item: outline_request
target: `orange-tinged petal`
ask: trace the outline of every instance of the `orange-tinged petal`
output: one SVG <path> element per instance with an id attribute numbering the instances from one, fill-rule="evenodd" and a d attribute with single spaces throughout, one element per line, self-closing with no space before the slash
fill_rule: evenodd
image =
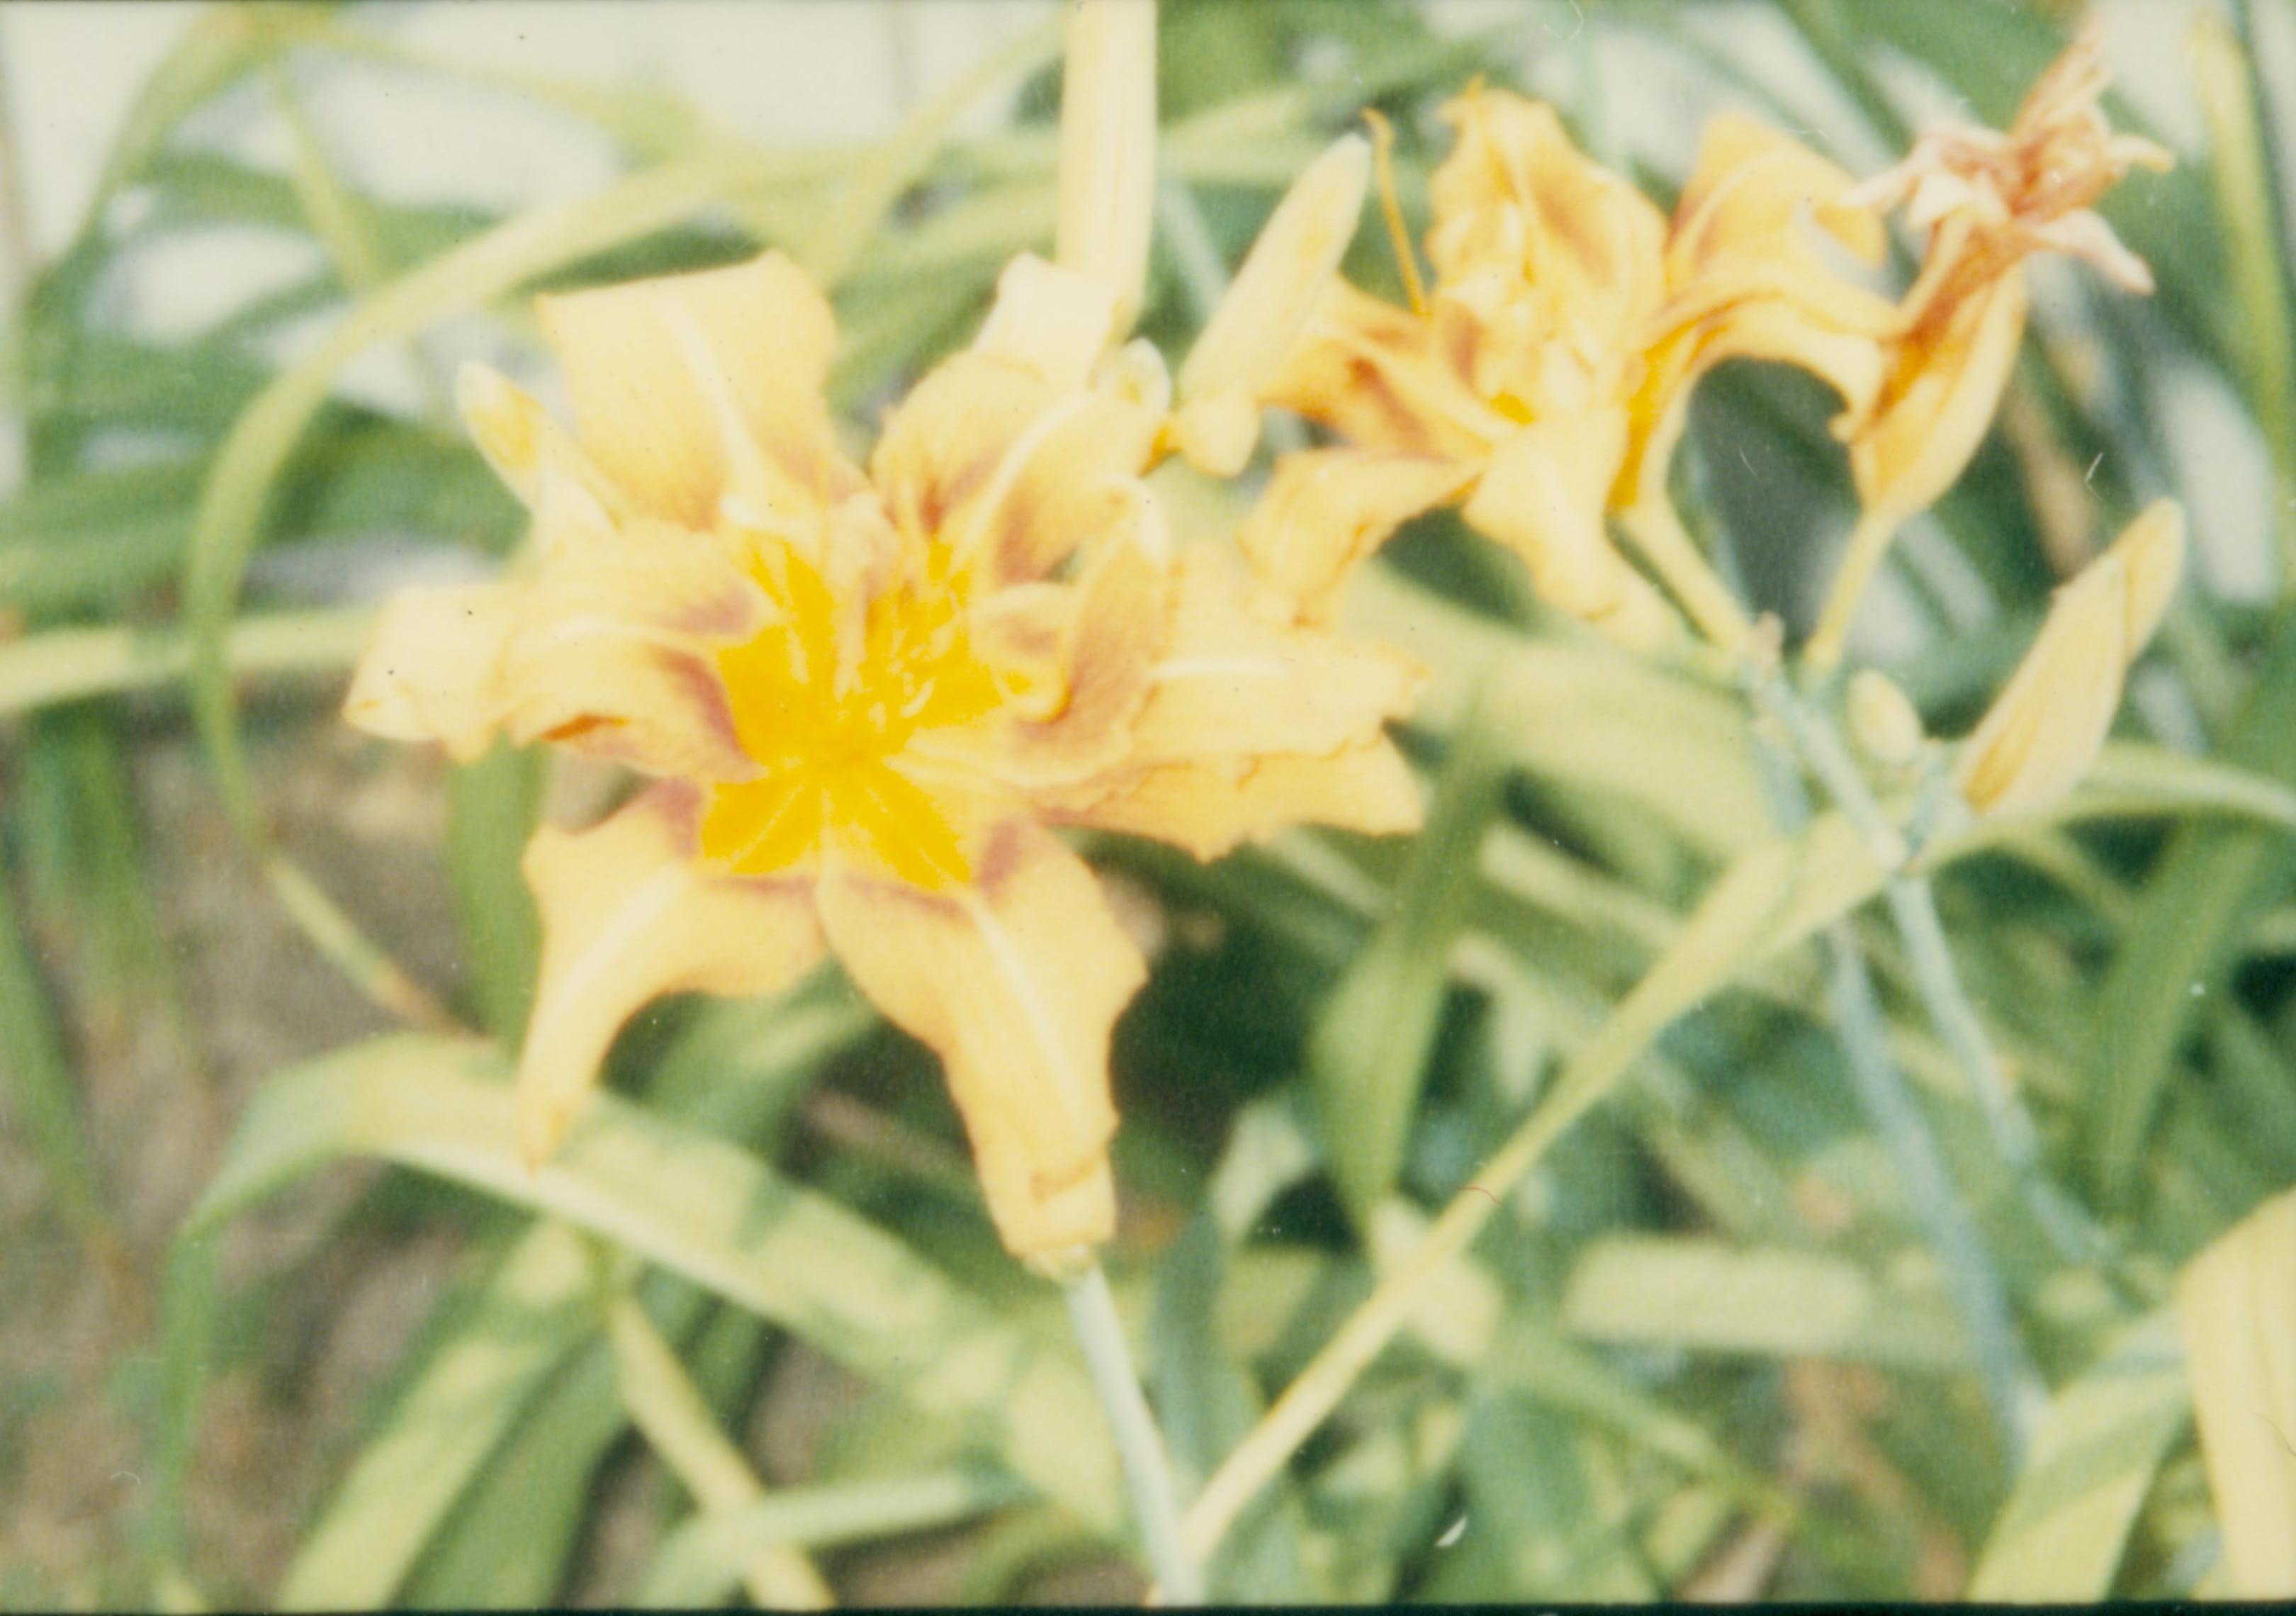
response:
<path id="1" fill-rule="evenodd" d="M 1262 391 L 1264 399 L 1328 427 L 1352 446 L 1460 460 L 1480 457 L 1511 423 L 1482 400 L 1469 384 L 1475 331 L 1470 323 L 1442 341 L 1435 324 L 1374 298 L 1336 278 L 1327 285 L 1299 341 Z"/>
<path id="2" fill-rule="evenodd" d="M 741 879 L 713 874 L 694 861 L 701 793 L 684 784 L 664 783 L 589 831 L 572 834 L 547 827 L 537 833 L 526 855 L 525 870 L 542 912 L 544 943 L 536 1006 L 518 1072 L 520 1144 L 530 1166 L 555 1150 L 619 1029 L 642 1005 L 664 994 L 697 991 L 725 995 L 764 995 L 784 988 L 820 961 L 825 947 L 808 882 Z"/>
<path id="3" fill-rule="evenodd" d="M 2094 762 L 2119 708 L 2127 669 L 2141 652 L 2173 596 L 2181 570 L 2185 540 L 2183 512 L 2170 501 L 2147 507 L 2112 546 L 2058 593 L 2032 649 L 1961 751 L 1955 779 L 1964 799 L 1980 813 L 2013 813 L 2044 808 L 2070 792 Z"/>
<path id="4" fill-rule="evenodd" d="M 1664 218 L 1631 184 L 1589 160 L 1574 146 L 1551 108 L 1507 92 L 1476 89 L 1446 105 L 1443 115 L 1460 131 L 1454 151 L 1430 179 L 1435 220 L 1426 247 L 1441 284 L 1501 265 L 1537 299 L 1561 311 L 1601 345 L 1613 345 L 1655 309 L 1663 291 Z"/>
<path id="5" fill-rule="evenodd" d="M 1405 521 L 1456 497 L 1475 477 L 1475 465 L 1427 455 L 1331 447 L 1292 454 L 1279 458 L 1269 485 L 1238 531 L 1237 542 L 1267 590 L 1288 603 L 1292 613 L 1305 620 L 1324 621 L 1334 611 L 1343 580 L 1356 565 L 1368 558 Z"/>
<path id="6" fill-rule="evenodd" d="M 1063 783 L 1108 770 L 1127 757 L 1133 745 L 1133 724 L 1152 693 L 1156 662 L 1170 638 L 1169 583 L 1163 571 L 1136 546 L 1125 541 L 1106 547 L 1077 588 L 1073 611 L 1062 631 L 1058 666 L 1062 696 L 1058 711 L 1042 719 L 1024 718 L 997 735 L 996 751 L 982 761 L 997 776 L 1019 787 Z"/>
<path id="7" fill-rule="evenodd" d="M 642 508 L 683 526 L 707 527 L 731 495 L 760 526 L 803 528 L 856 484 L 857 475 L 837 450 L 822 391 L 835 341 L 833 319 L 824 298 L 784 256 L 770 252 L 747 264 L 540 299 L 537 308 L 545 332 L 562 360 L 585 453 Z"/>
<path id="8" fill-rule="evenodd" d="M 1511 547 L 1524 560 L 1539 597 L 1636 648 L 1646 648 L 1662 640 L 1671 626 L 1670 613 L 1650 584 L 1619 554 L 1603 525 L 1606 498 L 1623 463 L 1627 443 L 1627 413 L 1616 406 L 1526 425 L 1501 447 L 1462 514 L 1472 528 Z"/>
<path id="9" fill-rule="evenodd" d="M 1951 307 L 1949 318 L 1917 325 L 1899 344 L 1873 413 L 1848 425 L 1852 473 L 1866 510 L 1902 520 L 1931 505 L 1957 480 L 1986 435 L 2013 367 L 2027 317 L 2027 295 L 2022 271 L 2013 268 L 1981 291 Z"/>
<path id="10" fill-rule="evenodd" d="M 1261 839 L 1289 826 L 1316 824 L 1374 835 L 1414 832 L 1421 824 L 1423 805 L 1410 769 L 1390 742 L 1382 737 L 1323 757 L 1278 755 L 1240 765 L 1187 763 L 1154 767 L 1110 795 L 1062 815 L 1064 822 L 1146 837 L 1182 847 L 1201 861 L 1218 857 L 1247 841 Z"/>
<path id="11" fill-rule="evenodd" d="M 1406 713 L 1424 676 L 1414 662 L 1384 646 L 1319 628 L 1269 623 L 1246 610 L 1243 570 L 1222 549 L 1198 543 L 1181 553 L 1169 647 L 1153 670 L 1153 691 L 1134 726 L 1129 762 L 1139 767 L 1203 761 L 1242 762 L 1275 754 L 1328 755 L 1376 738 L 1385 719 Z"/>
<path id="12" fill-rule="evenodd" d="M 990 587 L 1045 577 L 1080 545 L 1123 526 L 1135 509 L 1135 480 L 1152 455 L 1166 401 L 1136 393 L 1134 373 L 1119 369 L 1105 386 L 1065 385 L 1010 353 L 967 351 L 947 361 L 916 386 L 889 419 L 871 467 L 898 526 L 947 546 L 955 570 Z"/>
<path id="13" fill-rule="evenodd" d="M 1114 1226 L 1105 1153 L 1116 1124 L 1107 1066 L 1112 1024 L 1146 977 L 1142 957 L 1111 915 L 1091 870 L 1042 828 L 1018 818 L 998 826 L 970 884 L 937 894 L 832 868 L 820 885 L 820 912 L 835 950 L 858 988 L 891 1020 L 939 1052 L 975 1149 L 992 1215 L 1009 1249 L 1021 1256 L 1106 1240 Z"/>

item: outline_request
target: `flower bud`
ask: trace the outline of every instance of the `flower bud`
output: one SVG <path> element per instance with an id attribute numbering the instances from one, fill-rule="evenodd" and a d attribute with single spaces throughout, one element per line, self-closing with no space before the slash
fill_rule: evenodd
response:
<path id="1" fill-rule="evenodd" d="M 1876 669 L 1862 669 L 1851 677 L 1845 695 L 1846 714 L 1850 735 L 1861 751 L 1874 763 L 1889 768 L 1901 768 L 1914 762 L 1926 737 L 1922 718 L 1909 698 L 1896 683 Z"/>
<path id="2" fill-rule="evenodd" d="M 2057 595 L 2033 648 L 1961 752 L 1955 779 L 1963 797 L 1980 814 L 2031 811 L 2046 807 L 2070 792 L 2094 762 L 2119 708 L 2126 671 L 2147 643 L 2172 598 L 2181 570 L 2185 542 L 2183 510 L 2164 500 L 2146 508 L 2112 546 Z"/>
<path id="3" fill-rule="evenodd" d="M 1344 135 L 1304 171 L 1270 217 L 1179 372 L 1177 389 L 1181 406 L 1173 422 L 1174 441 L 1193 464 L 1215 475 L 1232 475 L 1242 467 L 1258 439 L 1257 394 L 1284 362 L 1353 237 L 1370 176 L 1370 148 L 1360 135 Z"/>
<path id="4" fill-rule="evenodd" d="M 1103 282 L 1115 298 L 1118 332 L 1128 331 L 1143 304 L 1152 220 L 1156 134 L 1156 12 L 1154 0 L 1082 0 L 1070 26 L 1064 71 L 1059 152 L 1055 258 L 1062 267 Z"/>

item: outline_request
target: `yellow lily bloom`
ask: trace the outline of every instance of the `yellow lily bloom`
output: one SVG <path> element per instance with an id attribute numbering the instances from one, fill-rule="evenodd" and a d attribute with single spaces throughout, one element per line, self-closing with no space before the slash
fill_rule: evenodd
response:
<path id="1" fill-rule="evenodd" d="M 2031 650 L 1960 752 L 1955 781 L 1968 804 L 1980 814 L 2016 813 L 2046 808 L 2071 790 L 2094 763 L 2120 707 L 2126 672 L 2146 645 L 2170 603 L 2180 578 L 2185 545 L 2184 515 L 2178 504 L 2164 499 L 2142 512 L 2112 546 L 2059 591 Z"/>
<path id="2" fill-rule="evenodd" d="M 1404 309 L 1334 283 L 1286 364 L 1261 396 L 1332 429 L 1345 443 L 1279 462 L 1267 503 L 1242 537 L 1265 578 L 1311 619 L 1329 611 L 1344 573 L 1414 514 L 1457 501 L 1469 525 L 1517 552 L 1541 597 L 1632 645 L 1648 645 L 1675 631 L 1674 611 L 1611 542 L 1607 517 L 1663 506 L 1664 472 L 1697 379 L 1732 356 L 1781 359 L 1817 372 L 1858 405 L 1879 380 L 1875 335 L 1888 326 L 1890 306 L 1832 271 L 1804 237 L 1803 214 L 1864 258 L 1880 253 L 1879 223 L 1845 201 L 1849 177 L 1785 137 L 1740 118 L 1717 120 L 1672 224 L 1632 185 L 1579 153 L 1550 109 L 1508 93 L 1475 87 L 1443 109 L 1458 143 L 1431 178 L 1433 288 Z M 1691 605 L 1703 622 L 1736 612 L 1710 581 Z M 1655 558 L 1676 584 L 1685 581 L 1671 555 Z"/>
<path id="3" fill-rule="evenodd" d="M 2147 293 L 2153 288 L 2149 268 L 2119 241 L 2092 205 L 2133 168 L 2166 169 L 2173 156 L 2152 142 L 2112 132 L 2098 103 L 2111 79 L 2093 35 L 2080 37 L 2031 88 L 2007 133 L 1956 124 L 1925 132 L 1903 163 L 1861 186 L 1857 200 L 1882 209 L 1900 209 L 1926 239 L 1922 273 L 1905 296 L 1880 387 L 1839 424 L 1865 513 L 1808 652 L 1822 665 L 1837 659 L 1853 611 L 1898 526 L 1940 497 L 1965 468 L 1997 412 L 2022 339 L 2030 304 L 2023 266 L 2033 254 L 2048 250 L 2082 258 L 2127 291 Z"/>
<path id="4" fill-rule="evenodd" d="M 543 327 L 564 366 L 578 417 L 571 438 L 506 380 L 477 370 L 462 392 L 479 443 L 535 513 L 532 567 L 501 582 L 406 593 L 390 605 L 346 704 L 350 721 L 395 739 L 435 739 L 467 759 L 503 735 L 619 759 L 658 782 L 593 829 L 539 832 L 526 859 L 545 924 L 541 982 L 520 1067 L 521 1149 L 537 1162 L 556 1147 L 622 1023 L 661 993 L 773 993 L 833 952 L 865 995 L 941 1055 L 1002 1237 L 1017 1254 L 1054 1252 L 1111 1234 L 1110 1030 L 1145 972 L 1091 872 L 1049 827 L 1101 826 L 1173 841 L 1206 857 L 1281 825 L 1307 820 L 1383 833 L 1416 824 L 1415 789 L 1382 722 L 1406 709 L 1419 674 L 1398 657 L 1312 629 L 1267 626 L 1242 610 L 1241 570 L 1208 548 L 1172 556 L 1142 472 L 1155 455 L 1169 398 L 1160 360 L 1142 344 L 1112 349 L 1121 278 L 1016 259 L 977 341 L 926 376 L 890 415 L 865 470 L 840 452 L 822 390 L 836 338 L 827 302 L 785 258 L 773 253 L 744 265 L 543 299 Z"/>

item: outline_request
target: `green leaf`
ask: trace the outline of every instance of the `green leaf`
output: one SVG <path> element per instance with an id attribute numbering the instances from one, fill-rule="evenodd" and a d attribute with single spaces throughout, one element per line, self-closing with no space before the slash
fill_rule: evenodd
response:
<path id="1" fill-rule="evenodd" d="M 2107 1598 L 2129 1532 L 2161 1458 L 2185 1427 L 2191 1407 L 2172 1317 L 2157 1313 L 2120 1333 L 2095 1364 L 2058 1391 L 2022 1472 L 1980 1554 L 1967 1596 L 1986 1601 L 2087 1603 Z"/>
<path id="2" fill-rule="evenodd" d="M 1496 720 L 1475 708 L 1456 728 L 1423 832 L 1415 838 L 1388 912 L 1334 990 L 1309 1038 L 1308 1063 L 1331 1169 L 1359 1227 L 1393 1190 L 1406 1152 L 1449 986 L 1451 950 L 1475 905 L 1479 855 L 1484 834 L 1498 808 L 1503 776 Z"/>
<path id="3" fill-rule="evenodd" d="M 110 1225 L 94 1151 L 74 1077 L 32 951 L 18 921 L 9 872 L 0 864 L 0 1052 L 4 1052 L 5 1102 L 21 1137 L 28 1141 L 60 1209 L 82 1231 L 94 1235 Z"/>
<path id="4" fill-rule="evenodd" d="M 789 1329 L 857 1373 L 962 1424 L 1021 1474 L 1096 1529 L 1115 1536 L 1125 1518 L 1114 1454 L 1081 1366 L 1056 1336 L 1025 1333 L 867 1222 L 824 1197 L 790 1183 L 746 1153 L 665 1122 L 607 1094 L 594 1095 L 562 1153 L 540 1171 L 527 1171 L 514 1153 L 513 1097 L 490 1046 L 407 1036 L 364 1045 L 274 1078 L 248 1112 L 223 1165 L 188 1223 L 203 1230 L 333 1158 L 370 1154 L 448 1177 L 521 1205 L 560 1215 Z"/>
<path id="5" fill-rule="evenodd" d="M 2200 822 L 2180 826 L 2148 879 L 2136 915 L 2093 1001 L 2092 1040 L 2082 1054 L 2083 1075 L 2073 1155 L 2098 1199 L 2109 1209 L 2125 1206 L 2136 1186 L 2148 1132 L 2195 1007 L 2221 988 L 2248 920 L 2272 902 L 2286 879 L 2290 843 L 2284 832 L 2269 826 Z M 2278 783 L 2296 784 L 2296 611 L 2284 612 L 2269 652 L 2251 685 L 2224 753 L 2228 762 Z"/>
<path id="6" fill-rule="evenodd" d="M 1156 1413 L 1183 1497 L 1191 1493 L 1226 1453 L 1252 1428 L 1264 1408 L 1254 1381 L 1226 1350 L 1217 1328 L 1226 1265 L 1220 1225 L 1206 1211 L 1160 1253 L 1148 1334 Z M 1290 1487 L 1278 1483 L 1223 1541 L 1204 1573 L 1213 1597 L 1250 1604 L 1302 1604 L 1329 1596 L 1311 1578 L 1302 1556 L 1305 1522 L 1299 1499 Z"/>
<path id="7" fill-rule="evenodd" d="M 1572 1333 L 1602 1341 L 1784 1358 L 1815 1358 L 1871 1363 L 1916 1371 L 1952 1371 L 1964 1366 L 1967 1356 L 1957 1316 L 1940 1284 L 1915 1292 L 1882 1283 L 1854 1261 L 1821 1252 L 1745 1247 L 1702 1237 L 1636 1236 L 1605 1237 L 1588 1245 L 1571 1273 L 1562 1309 Z"/>
<path id="8" fill-rule="evenodd" d="M 1389 567 L 1367 567 L 1350 581 L 1348 603 L 1349 627 L 1401 647 L 1430 666 L 1436 677 L 1414 713 L 1414 722 L 1441 731 L 1458 722 L 1480 685 L 1522 695 L 1509 710 L 1504 738 L 1508 760 L 1541 783 L 1575 784 L 1649 808 L 1696 850 L 1725 857 L 1760 841 L 1771 829 L 1768 808 L 1751 762 L 1751 735 L 1742 707 L 1721 693 L 1587 641 L 1537 640 L 1408 582 Z"/>
<path id="9" fill-rule="evenodd" d="M 521 872 L 522 853 L 539 820 L 545 759 L 539 748 L 517 749 L 502 742 L 475 763 L 453 768 L 449 778 L 447 856 L 455 908 L 483 1024 L 505 1048 L 516 1048 L 522 1039 L 534 988 L 541 939 L 540 915 Z"/>
<path id="10" fill-rule="evenodd" d="M 664 1544 L 645 1579 L 636 1603 L 644 1606 L 697 1607 L 720 1603 L 734 1591 L 744 1564 L 760 1547 L 781 1544 L 823 1549 L 955 1525 L 1027 1497 L 1011 1477 L 978 1467 L 943 1470 L 911 1476 L 780 1489 L 740 1508 L 696 1519 L 679 1528 Z"/>
<path id="11" fill-rule="evenodd" d="M 554 1374 L 594 1335 L 594 1274 L 584 1238 L 563 1224 L 544 1223 L 527 1232 L 504 1259 L 465 1319 L 424 1366 L 330 1500 L 325 1513 L 303 1540 L 274 1597 L 287 1609 L 375 1609 L 390 1604 L 422 1549 Z"/>

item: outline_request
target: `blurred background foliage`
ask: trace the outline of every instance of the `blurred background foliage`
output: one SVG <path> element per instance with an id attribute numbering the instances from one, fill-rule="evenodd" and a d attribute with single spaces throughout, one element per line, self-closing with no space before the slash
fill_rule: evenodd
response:
<path id="1" fill-rule="evenodd" d="M 399 5 L 223 7 L 193 12 L 87 153 L 92 191 L 60 231 L 35 227 L 20 130 L 5 135 L 13 488 L 0 502 L 0 1608 L 704 1602 L 769 1587 L 775 1545 L 808 1550 L 844 1598 L 1131 1598 L 1143 1587 L 1054 1296 L 1000 1251 L 931 1063 L 831 975 L 783 1003 L 675 1002 L 620 1042 L 593 1146 L 557 1191 L 504 1169 L 502 1060 L 523 1023 L 537 947 L 516 859 L 544 812 L 594 812 L 612 782 L 507 751 L 465 769 L 348 734 L 334 708 L 380 594 L 417 576 L 476 573 L 520 537 L 518 519 L 444 405 L 454 364 L 485 357 L 550 395 L 528 299 L 536 291 L 723 263 L 773 244 L 832 288 L 846 340 L 835 395 L 852 420 L 967 336 L 1011 255 L 1050 234 L 1058 7 L 1027 4 L 652 8 L 641 29 L 718 64 L 698 89 L 676 75 L 541 70 L 512 49 L 458 51 L 440 11 Z M 1937 734 L 1971 722 L 2028 641 L 2053 586 L 2146 499 L 2187 501 L 2194 571 L 2079 823 L 2024 828 L 1942 871 L 1940 899 L 1965 980 L 2041 1124 L 2048 1169 L 2103 1222 L 2109 1250 L 2069 1263 L 2038 1226 L 1909 987 L 1901 946 L 1872 912 L 1857 924 L 1892 1047 L 1943 1146 L 2052 1394 L 2021 1464 L 1988 1410 L 1924 1223 L 1852 1095 L 1813 951 L 1706 960 L 1676 1021 L 1501 1205 L 1332 1414 L 1241 1516 L 1212 1568 L 1216 1593 L 1242 1600 L 2182 1596 L 2226 1587 L 2169 1287 L 2185 1262 L 2296 1176 L 2296 351 L 2284 255 L 2296 11 L 2283 0 L 2097 5 L 2138 128 L 2180 153 L 2175 173 L 2128 182 L 2106 207 L 2161 292 L 2148 302 L 2049 271 L 1997 431 L 1963 485 L 1901 542 L 1854 648 L 1912 693 Z M 1715 876 L 1767 833 L 1745 720 L 1729 691 L 1627 661 L 1551 618 L 1444 519 L 1406 536 L 1415 649 L 1439 665 L 1428 710 L 1406 737 L 1432 783 L 1429 831 L 1407 842 L 1298 834 L 1210 866 L 1112 840 L 1095 851 L 1156 944 L 1152 985 L 1119 1029 L 1124 1238 L 1111 1255 L 1187 1490 L 1201 1484 L 1682 935 Z M 1664 201 L 1706 116 L 1742 105 L 1870 173 L 1944 112 L 2005 122 L 2081 8 L 2005 0 L 1562 0 L 1561 4 L 1166 0 L 1160 64 L 1166 184 L 1145 332 L 1178 353 L 1282 186 L 1367 105 L 1397 129 L 1405 213 L 1422 226 L 1437 107 L 1474 75 L 1529 89 Z M 1813 611 L 1851 502 L 1824 431 L 1832 400 L 1760 367 L 1732 367 L 1703 390 L 1683 496 L 1751 596 L 1792 625 Z M 476 7 L 480 28 L 634 37 L 619 8 Z M 37 8 L 3 18 L 18 112 L 70 92 L 21 81 Z M 1392 292 L 1396 270 L 1374 227 L 1348 273 Z M 1207 524 L 1223 496 L 1172 482 Z"/>

